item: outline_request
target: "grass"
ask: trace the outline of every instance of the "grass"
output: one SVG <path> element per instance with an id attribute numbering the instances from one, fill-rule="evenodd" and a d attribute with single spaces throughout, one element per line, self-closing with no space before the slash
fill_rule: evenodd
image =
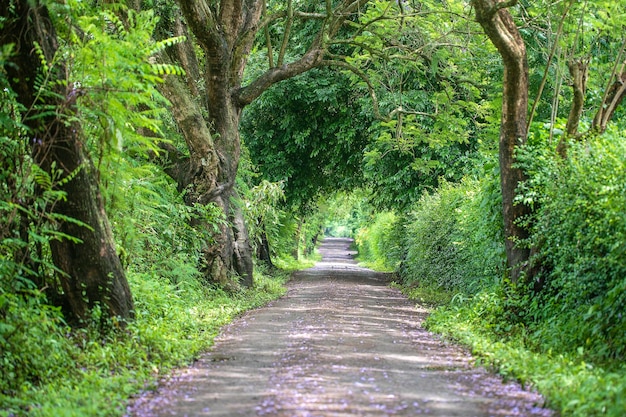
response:
<path id="1" fill-rule="evenodd" d="M 585 362 L 581 356 L 567 355 L 552 351 L 539 352 L 529 347 L 528 338 L 523 331 L 515 331 L 505 338 L 492 324 L 481 318 L 480 312 L 484 311 L 485 303 L 489 303 L 488 297 L 477 296 L 473 300 L 436 309 L 425 323 L 429 330 L 445 335 L 469 347 L 477 357 L 477 363 L 494 369 L 506 378 L 513 378 L 522 382 L 525 386 L 537 389 L 546 399 L 549 407 L 560 412 L 562 416 L 583 417 L 605 416 L 612 417 L 623 417 L 626 413 L 626 366 L 618 364 L 609 368 L 598 366 Z"/>
<path id="2" fill-rule="evenodd" d="M 407 286 L 402 285 L 396 282 L 392 282 L 392 286 L 399 289 L 402 293 L 410 299 L 420 304 L 420 305 L 432 308 L 449 304 L 453 297 L 453 294 L 433 286 L 419 286 L 415 285 Z"/>
<path id="3" fill-rule="evenodd" d="M 50 335 L 54 343 L 62 346 L 59 360 L 65 360 L 67 365 L 57 368 L 54 375 L 50 375 L 38 383 L 25 384 L 17 395 L 0 394 L 0 416 L 68 417 L 115 416 L 123 415 L 129 397 L 142 390 L 155 386 L 157 380 L 173 369 L 190 363 L 210 347 L 220 328 L 245 311 L 261 306 L 284 294 L 289 272 L 274 272 L 270 274 L 257 267 L 254 288 L 231 294 L 217 288 L 207 288 L 191 277 L 180 280 L 174 285 L 169 280 L 146 273 L 128 275 L 135 300 L 136 318 L 125 330 L 103 333 L 94 326 L 60 336 Z"/>

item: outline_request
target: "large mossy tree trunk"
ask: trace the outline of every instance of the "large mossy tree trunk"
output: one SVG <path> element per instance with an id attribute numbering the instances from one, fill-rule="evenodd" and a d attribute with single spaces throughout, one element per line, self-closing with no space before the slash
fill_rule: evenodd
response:
<path id="1" fill-rule="evenodd" d="M 367 0 L 343 0 L 325 15 L 311 14 L 307 17 L 320 21 L 320 29 L 305 52 L 293 62 L 272 66 L 246 86 L 242 86 L 244 70 L 257 33 L 270 21 L 263 21 L 264 0 L 241 0 L 201 1 L 179 0 L 180 10 L 186 25 L 174 18 L 172 30 L 176 35 L 186 35 L 187 26 L 202 51 L 203 61 L 199 60 L 191 43 L 170 52 L 171 59 L 184 67 L 191 78 L 187 84 L 170 76 L 163 87 L 164 95 L 171 101 L 173 115 L 185 139 L 190 155 L 178 168 L 171 171 L 177 173 L 179 187 L 187 190 L 187 203 L 192 205 L 214 203 L 223 209 L 230 223 L 222 226 L 215 242 L 206 248 L 203 261 L 208 279 L 227 284 L 233 272 L 239 275 L 241 283 L 248 286 L 253 284 L 252 275 L 253 255 L 241 209 L 235 202 L 237 198 L 235 184 L 241 149 L 239 126 L 242 110 L 272 85 L 323 64 L 328 40 L 337 34 L 344 21 L 365 4 Z M 200 77 L 204 82 L 204 90 L 198 91 L 194 83 Z M 206 97 L 193 97 L 199 93 Z"/>
<path id="2" fill-rule="evenodd" d="M 58 188 L 66 193 L 66 200 L 58 201 L 51 210 L 76 221 L 60 221 L 57 226 L 58 232 L 78 240 L 67 239 L 53 240 L 50 245 L 54 264 L 61 272 L 58 278 L 61 284 L 66 316 L 71 323 L 79 324 L 88 319 L 92 308 L 100 306 L 104 317 L 116 317 L 125 320 L 133 317 L 133 301 L 123 268 L 116 252 L 109 221 L 106 215 L 95 168 L 85 148 L 80 125 L 75 121 L 70 121 L 77 94 L 70 83 L 49 83 L 54 94 L 41 95 L 36 86 L 35 79 L 42 69 L 42 63 L 36 52 L 39 46 L 48 62 L 52 62 L 57 49 L 57 38 L 46 8 L 29 0 L 13 1 L 10 8 L 4 1 L 0 15 L 7 17 L 1 30 L 1 45 L 13 44 L 16 52 L 5 65 L 8 77 L 20 103 L 29 111 L 24 122 L 29 128 L 33 159 L 51 178 L 56 178 Z M 61 64 L 56 64 L 49 76 L 64 80 L 65 70 Z M 56 112 L 48 111 L 51 105 Z"/>
<path id="3" fill-rule="evenodd" d="M 527 139 L 528 95 L 528 66 L 525 44 L 513 19 L 507 8 L 516 4 L 517 0 L 510 1 L 494 0 L 473 0 L 476 13 L 476 19 L 501 55 L 504 67 L 502 111 L 499 144 L 499 155 L 505 237 L 505 243 L 508 267 L 510 268 L 512 282 L 517 281 L 529 262 L 530 251 L 522 242 L 529 237 L 528 230 L 519 222 L 531 212 L 529 206 L 515 202 L 517 186 L 527 178 L 522 169 L 515 166 L 515 152 L 518 147 L 524 145 Z"/>

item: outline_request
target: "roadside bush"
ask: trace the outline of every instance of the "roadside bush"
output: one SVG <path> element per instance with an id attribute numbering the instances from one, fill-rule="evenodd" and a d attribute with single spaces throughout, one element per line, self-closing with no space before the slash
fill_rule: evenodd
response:
<path id="1" fill-rule="evenodd" d="M 384 212 L 376 214 L 372 220 L 358 230 L 355 240 L 358 250 L 360 259 L 369 263 L 373 267 L 377 269 L 387 270 L 394 269 L 395 265 L 394 259 L 397 259 L 394 255 L 398 247 L 402 245 L 402 237 L 398 232 L 398 217 L 392 212 Z"/>
<path id="2" fill-rule="evenodd" d="M 531 228 L 531 237 L 527 243 L 536 249 L 535 261 L 542 267 L 537 281 L 491 285 L 485 282 L 482 290 L 471 296 L 456 296 L 449 305 L 437 309 L 425 323 L 430 330 L 445 334 L 470 346 L 479 357 L 479 362 L 493 367 L 506 377 L 513 377 L 536 388 L 547 397 L 550 406 L 567 416 L 622 416 L 626 407 L 626 369 L 623 364 L 626 356 L 626 218 L 626 145 L 622 133 L 612 131 L 583 143 L 571 143 L 566 160 L 557 156 L 547 140 L 548 135 L 537 131 L 530 145 L 519 152 L 519 159 L 529 178 L 520 188 L 520 200 L 535 207 L 534 217 L 524 220 Z M 468 271 L 474 270 L 468 262 Z"/>
<path id="3" fill-rule="evenodd" d="M 523 325 L 514 326 L 506 318 L 506 302 L 504 296 L 496 291 L 485 290 L 469 299 L 458 299 L 450 305 L 438 308 L 429 317 L 426 324 L 427 329 L 452 338 L 470 347 L 477 358 L 477 364 L 493 368 L 506 378 L 514 378 L 522 382 L 525 386 L 535 388 L 547 398 L 547 406 L 562 413 L 561 415 L 575 417 L 592 417 L 597 416 L 622 417 L 626 408 L 626 370 L 622 364 L 612 371 L 587 363 L 579 353 L 567 354 L 557 351 L 538 352 L 534 349 L 533 336 L 526 332 Z"/>
<path id="4" fill-rule="evenodd" d="M 542 279 L 545 283 L 540 292 L 524 298 L 520 309 L 525 312 L 524 320 L 535 330 L 533 337 L 542 349 L 573 352 L 584 351 L 589 359 L 599 361 L 626 360 L 626 250 L 626 142 L 622 133 L 613 131 L 584 143 L 572 143 L 565 161 L 553 155 L 547 146 L 540 143 L 526 149 L 522 154 L 524 165 L 530 176 L 522 197 L 536 205 L 537 209 L 532 221 L 533 227 L 530 244 L 538 249 L 537 260 L 544 268 Z"/>
<path id="5" fill-rule="evenodd" d="M 484 287 L 500 281 L 504 266 L 504 250 L 499 202 L 497 181 L 495 176 L 486 176 L 479 180 L 467 178 L 458 184 L 443 182 L 435 193 L 424 195 L 414 207 L 407 223 L 405 243 L 407 253 L 400 270 L 405 285 L 431 287 L 450 292 L 475 293 Z"/>
<path id="6" fill-rule="evenodd" d="M 98 307 L 92 310 L 93 321 L 83 328 L 72 329 L 65 325 L 59 308 L 50 305 L 52 301 L 45 290 L 37 287 L 53 279 L 54 266 L 46 249 L 47 242 L 55 237 L 55 216 L 46 209 L 62 196 L 52 190 L 53 179 L 48 178 L 32 166 L 18 135 L 3 135 L 4 130 L 0 130 L 0 159 L 14 164 L 0 164 L 0 229 L 0 416 L 118 416 L 124 414 L 124 406 L 129 396 L 148 386 L 172 368 L 189 362 L 210 345 L 219 328 L 245 310 L 259 306 L 283 294 L 286 274 L 271 278 L 260 269 L 255 270 L 255 288 L 231 294 L 202 282 L 198 258 L 204 242 L 211 240 L 205 233 L 190 226 L 199 215 L 211 225 L 223 221 L 222 213 L 211 206 L 201 209 L 186 206 L 172 181 L 157 167 L 140 158 L 132 159 L 115 153 L 106 161 L 118 174 L 108 179 L 108 187 L 104 192 L 120 255 L 124 262 L 135 303 L 136 319 L 120 330 L 114 320 L 103 327 Z M 32 193 L 37 186 L 43 193 Z M 0 119 L 0 129 L 7 128 Z"/>

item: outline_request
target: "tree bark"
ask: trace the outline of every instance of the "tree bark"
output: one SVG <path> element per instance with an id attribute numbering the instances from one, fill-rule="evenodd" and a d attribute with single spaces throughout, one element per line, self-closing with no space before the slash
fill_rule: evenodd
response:
<path id="1" fill-rule="evenodd" d="M 569 71 L 572 78 L 573 99 L 567 121 L 566 128 L 567 137 L 568 136 L 572 137 L 578 135 L 578 129 L 583 110 L 587 83 L 588 71 L 588 65 L 583 59 L 569 61 L 568 64 Z"/>
<path id="2" fill-rule="evenodd" d="M 261 232 L 260 240 L 257 244 L 256 251 L 256 255 L 258 260 L 264 263 L 271 268 L 275 267 L 274 266 L 271 255 L 271 251 L 266 232 Z"/>
<path id="3" fill-rule="evenodd" d="M 606 131 L 608 123 L 626 95 L 626 72 L 621 72 L 623 73 L 617 74 L 615 82 L 610 86 L 605 97 L 598 110 L 592 124 L 592 129 L 600 135 Z"/>
<path id="4" fill-rule="evenodd" d="M 516 191 L 518 184 L 526 179 L 524 172 L 514 166 L 516 148 L 526 143 L 527 136 L 528 88 L 528 67 L 525 44 L 507 8 L 517 3 L 516 1 L 487 0 L 473 0 L 476 18 L 489 38 L 498 50 L 502 58 L 504 67 L 502 117 L 500 129 L 499 154 L 505 236 L 506 238 L 505 246 L 511 281 L 516 282 L 529 260 L 530 250 L 518 243 L 528 238 L 528 231 L 518 223 L 531 213 L 530 207 L 520 203 L 515 204 Z"/>
<path id="5" fill-rule="evenodd" d="M 566 125 L 566 134 L 562 136 L 557 145 L 557 151 L 558 155 L 565 159 L 567 155 L 568 140 L 578 137 L 578 130 L 583 110 L 585 97 L 588 73 L 588 65 L 583 59 L 573 60 L 568 62 L 568 67 L 572 80 L 573 97 L 571 106 Z"/>
<path id="6" fill-rule="evenodd" d="M 57 97 L 45 96 L 45 102 L 37 101 L 38 92 L 35 88 L 34 82 L 42 64 L 36 53 L 35 43 L 40 46 L 49 63 L 57 49 L 57 38 L 46 8 L 26 0 L 13 2 L 15 9 L 11 10 L 3 3 L 1 16 L 12 16 L 5 22 L 1 35 L 1 44 L 14 43 L 16 52 L 9 65 L 4 66 L 19 101 L 31 111 L 26 115 L 25 122 L 33 135 L 30 139 L 34 161 L 54 179 L 54 170 L 61 170 L 62 177 L 58 187 L 66 193 L 66 199 L 57 203 L 53 208 L 54 212 L 74 219 L 88 226 L 83 226 L 70 221 L 60 222 L 57 227 L 60 232 L 78 239 L 78 243 L 65 239 L 52 241 L 50 246 L 54 263 L 62 271 L 59 278 L 69 309 L 66 313 L 68 320 L 78 324 L 89 318 L 91 308 L 98 306 L 102 309 L 104 317 L 118 317 L 122 319 L 133 318 L 133 303 L 131 293 L 120 260 L 116 252 L 111 230 L 105 211 L 95 169 L 86 151 L 81 128 L 77 123 L 64 120 L 64 116 L 71 115 L 78 93 L 71 85 L 54 87 Z M 44 113 L 49 109 L 41 110 L 43 105 L 54 105 L 58 112 L 52 115 Z M 52 76 L 65 77 L 65 69 L 60 65 Z"/>

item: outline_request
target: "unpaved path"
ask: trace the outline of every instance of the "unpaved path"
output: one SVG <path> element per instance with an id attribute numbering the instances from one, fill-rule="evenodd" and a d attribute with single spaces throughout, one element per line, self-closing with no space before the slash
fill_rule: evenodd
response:
<path id="1" fill-rule="evenodd" d="M 137 399 L 129 408 L 129 414 L 137 416 L 272 416 L 285 417 L 334 416 L 409 416 L 422 415 L 445 416 L 552 416 L 551 412 L 538 406 L 543 400 L 536 394 L 524 391 L 515 383 L 501 383 L 499 378 L 471 365 L 472 359 L 462 348 L 442 341 L 419 326 L 427 314 L 397 291 L 386 286 L 382 275 L 356 266 L 352 260 L 348 239 L 327 239 L 321 249 L 324 259 L 313 268 L 295 274 L 286 296 L 267 307 L 250 312 L 226 328 L 210 352 L 188 369 L 182 370 L 163 384 L 156 393 L 149 393 Z"/>

